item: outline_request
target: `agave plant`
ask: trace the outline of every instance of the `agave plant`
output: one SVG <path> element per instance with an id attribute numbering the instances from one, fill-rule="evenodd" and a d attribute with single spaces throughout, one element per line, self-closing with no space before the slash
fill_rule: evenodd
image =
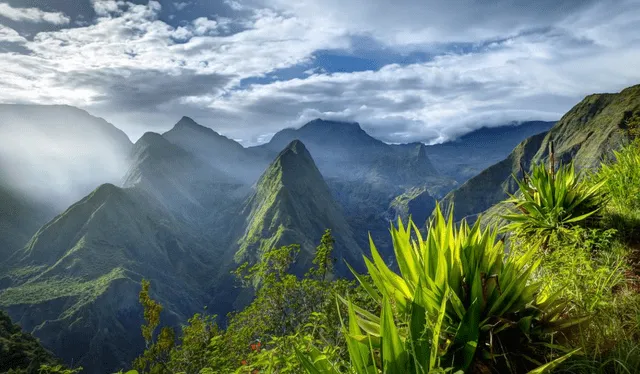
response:
<path id="1" fill-rule="evenodd" d="M 511 231 L 529 241 L 542 244 L 543 250 L 547 245 L 551 236 L 555 234 L 568 234 L 571 226 L 583 224 L 590 217 L 594 217 L 604 204 L 604 193 L 603 186 L 605 182 L 593 183 L 579 178 L 575 171 L 573 163 L 559 167 L 556 172 L 552 161 L 548 169 L 542 164 L 534 166 L 530 176 L 525 175 L 523 180 L 515 179 L 518 185 L 519 191 L 515 195 L 511 195 L 507 202 L 515 205 L 516 211 L 503 217 L 512 223 L 504 227 L 504 231 Z"/>
<path id="2" fill-rule="evenodd" d="M 342 299 L 349 305 L 348 328 L 343 328 L 347 339 L 351 362 L 350 373 L 406 373 L 519 371 L 535 363 L 541 365 L 539 353 L 549 347 L 551 336 L 560 329 L 578 323 L 579 319 L 569 320 L 562 318 L 567 306 L 556 294 L 548 294 L 542 284 L 531 282 L 531 275 L 541 261 L 533 258 L 535 252 L 531 250 L 518 257 L 505 255 L 503 243 L 496 238 L 497 232 L 494 228 L 481 229 L 480 218 L 471 228 L 464 220 L 457 228 L 453 219 L 453 211 L 446 219 L 438 206 L 435 211 L 435 217 L 429 222 L 426 239 L 412 221 L 405 227 L 399 219 L 397 227 L 390 228 L 400 274 L 395 273 L 386 265 L 372 241 L 370 243 L 372 260 L 365 257 L 366 266 L 373 282 L 373 287 L 363 281 L 361 276 L 354 272 L 371 297 L 381 303 L 382 311 L 380 318 Z M 329 367 L 330 363 L 311 349 L 309 355 L 298 354 L 302 364 L 311 373 L 321 372 L 338 373 Z M 559 362 L 553 361 L 539 368 L 542 372 Z"/>

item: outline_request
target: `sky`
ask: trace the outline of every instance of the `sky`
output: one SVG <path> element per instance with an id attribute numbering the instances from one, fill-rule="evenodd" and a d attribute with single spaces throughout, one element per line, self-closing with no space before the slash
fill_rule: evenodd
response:
<path id="1" fill-rule="evenodd" d="M 586 95 L 597 92 L 617 92 L 640 81 L 640 0 L 213 0 L 145 1 L 101 0 L 0 0 L 0 103 L 63 104 L 77 106 L 103 118 L 125 131 L 134 142 L 146 131 L 166 132 L 184 115 L 248 146 L 265 142 L 280 129 L 299 126 L 315 118 L 356 121 L 373 136 L 388 142 L 443 142 L 480 127 L 529 120 L 556 120 Z"/>

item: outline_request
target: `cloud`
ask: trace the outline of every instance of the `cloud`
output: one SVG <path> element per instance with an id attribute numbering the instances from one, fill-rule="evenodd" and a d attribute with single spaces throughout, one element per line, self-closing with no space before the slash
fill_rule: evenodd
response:
<path id="1" fill-rule="evenodd" d="M 181 11 L 187 7 L 191 3 L 184 1 L 186 2 L 174 2 L 173 4 L 176 10 Z"/>
<path id="2" fill-rule="evenodd" d="M 31 40 L 24 40 L 12 29 L 0 28 L 0 40 L 15 40 L 27 53 L 0 52 L 0 102 L 62 103 L 80 106 L 109 119 L 127 131 L 134 140 L 145 131 L 165 129 L 183 115 L 189 115 L 246 144 L 263 141 L 272 133 L 317 117 L 360 121 L 371 134 L 390 142 L 447 140 L 479 126 L 529 119 L 557 119 L 583 96 L 592 92 L 615 91 L 640 81 L 640 71 L 629 67 L 640 65 L 640 8 L 637 0 L 569 1 L 565 2 L 479 1 L 424 2 L 402 0 L 396 5 L 380 0 L 328 1 L 302 0 L 298 3 L 275 0 L 225 2 L 237 12 L 236 18 L 196 17 L 171 24 L 163 21 L 161 3 L 154 1 L 144 4 L 110 0 L 92 0 L 96 17 L 90 25 L 37 33 Z M 415 51 L 425 57 L 386 65 L 375 71 L 347 72 L 328 74 L 317 53 L 329 50 L 350 57 L 389 61 L 391 56 L 402 58 Z"/>
<path id="3" fill-rule="evenodd" d="M 71 19 L 61 12 L 47 12 L 37 8 L 15 8 L 5 3 L 0 3 L 0 15 L 14 21 L 23 21 L 27 22 L 40 23 L 44 22 L 59 25 L 68 24 Z"/>
<path id="4" fill-rule="evenodd" d="M 539 0 L 535 1 L 525 0 L 451 0 L 447 1 L 435 0 L 399 0 L 395 1 L 381 0 L 302 0 L 293 2 L 286 0 L 256 0 L 255 4 L 272 7 L 279 10 L 290 13 L 315 24 L 322 23 L 343 29 L 352 34 L 370 35 L 383 43 L 396 47 L 406 45 L 421 45 L 429 43 L 468 42 L 482 42 L 493 39 L 499 39 L 519 34 L 525 31 L 553 26 L 569 15 L 574 14 L 600 2 L 616 4 L 617 0 Z"/>
<path id="5" fill-rule="evenodd" d="M 1 42 L 23 43 L 27 41 L 24 37 L 20 36 L 18 32 L 13 29 L 10 28 L 2 25 L 0 25 L 0 42 Z"/>
<path id="6" fill-rule="evenodd" d="M 415 141 L 438 142 L 453 138 L 484 125 L 497 125 L 516 120 L 556 120 L 586 94 L 605 91 L 617 91 L 629 85 L 640 82 L 640 71 L 626 68 L 640 63 L 640 44 L 630 32 L 623 49 L 602 46 L 592 40 L 584 40 L 582 32 L 576 34 L 560 31 L 517 37 L 494 43 L 481 50 L 470 53 L 442 55 L 428 62 L 405 65 L 390 64 L 377 71 L 327 74 L 314 74 L 304 78 L 251 86 L 210 102 L 210 108 L 225 111 L 239 123 L 258 124 L 264 133 L 272 133 L 283 127 L 300 125 L 316 117 L 358 121 L 373 135 L 390 142 L 404 142 Z M 241 132 L 228 125 L 229 136 L 241 137 Z M 618 25 L 623 28 L 630 27 L 627 23 Z"/>
<path id="7" fill-rule="evenodd" d="M 169 104 L 175 104 L 181 101 L 188 101 L 190 97 L 199 97 L 205 95 L 218 95 L 231 78 L 215 74 L 199 74 L 194 71 L 184 70 L 171 72 L 158 70 L 135 68 L 88 70 L 56 75 L 53 84 L 63 85 L 72 90 L 80 90 L 84 88 L 94 86 L 101 89 L 90 95 L 91 106 L 105 109 L 115 107 L 122 111 L 154 111 Z"/>

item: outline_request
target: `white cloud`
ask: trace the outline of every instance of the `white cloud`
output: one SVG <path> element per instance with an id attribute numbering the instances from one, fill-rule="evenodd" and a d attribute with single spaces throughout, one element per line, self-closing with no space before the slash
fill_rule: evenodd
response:
<path id="1" fill-rule="evenodd" d="M 15 8 L 5 3 L 0 3 L 0 15 L 15 21 L 21 21 L 38 23 L 45 22 L 58 25 L 68 24 L 71 19 L 61 12 L 47 12 L 37 8 Z"/>
<path id="2" fill-rule="evenodd" d="M 259 85 L 215 99 L 209 104 L 210 108 L 223 111 L 237 122 L 235 126 L 227 125 L 230 136 L 242 136 L 242 129 L 236 130 L 240 123 L 261 123 L 263 133 L 273 132 L 285 126 L 296 126 L 317 117 L 360 121 L 367 130 L 385 140 L 393 142 L 420 141 L 441 141 L 455 137 L 482 125 L 494 125 L 516 120 L 556 120 L 586 94 L 597 92 L 614 92 L 632 84 L 640 83 L 640 70 L 628 68 L 640 64 L 640 42 L 628 40 L 624 48 L 610 48 L 591 43 L 576 42 L 575 35 L 560 33 L 538 36 L 524 36 L 507 40 L 482 51 L 460 55 L 443 55 L 429 62 L 403 66 L 389 65 L 377 71 L 329 74 L 315 74 L 305 78 Z"/>
<path id="3" fill-rule="evenodd" d="M 174 2 L 173 4 L 176 9 L 176 10 L 180 11 L 186 8 L 186 7 L 191 4 L 189 3 L 185 1 L 186 2 Z"/>
<path id="4" fill-rule="evenodd" d="M 23 43 L 27 41 L 24 37 L 20 36 L 18 32 L 13 29 L 9 28 L 0 24 L 0 42 L 4 42 Z"/>
<path id="5" fill-rule="evenodd" d="M 579 12 L 598 2 L 615 5 L 619 0 L 567 0 L 563 1 L 551 0 L 493 0 L 489 1 L 479 0 L 472 1 L 466 0 L 392 0 L 301 0 L 297 1 L 281 0 L 254 0 L 258 4 L 267 5 L 293 14 L 314 24 L 321 23 L 348 30 L 350 33 L 370 35 L 382 42 L 392 46 L 419 45 L 430 43 L 465 42 L 482 42 L 486 40 L 510 36 L 533 29 L 553 26 L 570 14 Z"/>
<path id="6" fill-rule="evenodd" d="M 197 18 L 176 28 L 159 20 L 160 3 L 152 1 L 144 5 L 112 0 L 92 0 L 98 17 L 92 25 L 37 34 L 32 41 L 23 40 L 13 29 L 0 28 L 0 39 L 18 40 L 31 54 L 0 53 L 0 102 L 63 103 L 85 107 L 123 127 L 134 140 L 146 130 L 168 127 L 182 115 L 192 115 L 226 134 L 249 143 L 262 141 L 275 131 L 317 117 L 356 120 L 375 135 L 389 141 L 440 140 L 461 134 L 480 125 L 529 119 L 556 119 L 588 92 L 614 91 L 640 81 L 640 71 L 631 67 L 640 65 L 640 8 L 637 0 L 568 3 L 559 8 L 550 0 L 537 1 L 538 9 L 528 2 L 502 0 L 485 6 L 454 0 L 448 8 L 429 0 L 421 9 L 416 2 L 402 1 L 398 9 L 381 0 L 372 0 L 369 7 L 361 2 L 300 0 L 301 7 L 276 0 L 268 0 L 272 8 L 228 1 L 228 5 L 242 8 L 244 19 Z M 313 64 L 316 51 L 329 49 L 358 50 L 351 37 L 370 36 L 382 43 L 379 49 L 402 54 L 409 49 L 438 55 L 430 61 L 405 65 L 388 65 L 377 71 L 330 74 Z M 240 88 L 241 80 L 253 77 L 274 77 L 274 70 L 310 63 L 302 78 Z M 470 52 L 447 52 L 443 42 L 459 41 L 476 45 Z"/>

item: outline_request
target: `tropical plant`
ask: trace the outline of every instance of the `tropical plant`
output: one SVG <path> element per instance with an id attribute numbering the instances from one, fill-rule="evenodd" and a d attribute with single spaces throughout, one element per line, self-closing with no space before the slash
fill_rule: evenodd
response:
<path id="1" fill-rule="evenodd" d="M 579 178 L 572 163 L 559 167 L 556 171 L 553 156 L 548 169 L 542 164 L 534 165 L 530 175 L 524 174 L 523 181 L 513 176 L 518 186 L 518 191 L 515 195 L 511 195 L 507 202 L 515 204 L 516 212 L 502 216 L 511 222 L 503 228 L 503 232 L 512 232 L 528 241 L 540 244 L 545 250 L 552 235 L 572 235 L 571 227 L 582 224 L 589 218 L 594 218 L 604 204 L 603 181 L 594 184 Z"/>
<path id="2" fill-rule="evenodd" d="M 371 240 L 370 245 L 372 260 L 365 257 L 365 262 L 375 287 L 362 283 L 371 297 L 382 305 L 382 313 L 379 317 L 343 299 L 349 306 L 349 327 L 344 329 L 350 354 L 351 370 L 360 373 L 426 373 L 458 370 L 473 372 L 519 372 L 536 364 L 541 372 L 549 369 L 567 356 L 543 365 L 543 361 L 553 349 L 558 353 L 572 352 L 552 342 L 555 332 L 585 320 L 581 318 L 569 320 L 562 317 L 568 305 L 556 293 L 550 294 L 543 285 L 532 281 L 531 274 L 539 265 L 541 259 L 534 259 L 535 248 L 519 256 L 505 256 L 503 241 L 496 240 L 497 232 L 494 228 L 481 229 L 481 218 L 471 227 L 463 220 L 457 228 L 452 213 L 446 219 L 437 205 L 434 218 L 429 222 L 427 237 L 423 237 L 417 226 L 410 221 L 406 228 L 399 219 L 397 227 L 390 228 L 399 274 L 394 273 L 385 263 Z M 331 363 L 311 348 L 306 354 L 299 354 L 301 361 L 309 373 L 329 372 Z M 361 279 L 360 275 L 354 272 L 356 278 Z"/>

